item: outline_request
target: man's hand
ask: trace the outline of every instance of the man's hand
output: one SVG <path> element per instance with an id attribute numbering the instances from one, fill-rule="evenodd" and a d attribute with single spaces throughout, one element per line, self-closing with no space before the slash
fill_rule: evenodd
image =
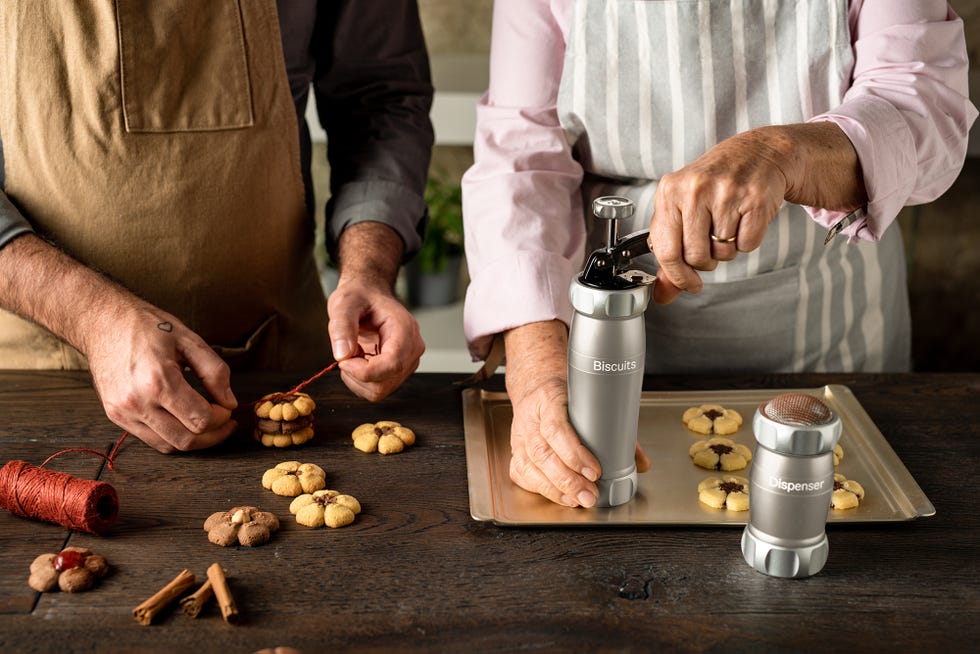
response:
<path id="1" fill-rule="evenodd" d="M 359 396 L 372 401 L 379 401 L 395 391 L 417 368 L 425 348 L 417 321 L 386 286 L 379 287 L 358 279 L 341 280 L 328 300 L 329 330 L 335 358 L 340 362 L 341 378 L 350 390 Z M 356 356 L 359 352 L 378 353 L 369 357 Z"/>
<path id="2" fill-rule="evenodd" d="M 236 401 L 229 386 L 229 368 L 200 338 L 172 316 L 151 305 L 37 237 L 29 234 L 19 237 L 0 250 L 0 305 L 42 325 L 74 346 L 86 356 L 95 386 L 110 419 L 154 448 L 165 453 L 209 447 L 225 439 L 237 426 L 230 418 Z M 198 376 L 213 399 L 209 402 L 192 388 L 183 376 L 186 365 Z"/>
<path id="3" fill-rule="evenodd" d="M 96 389 L 111 420 L 159 451 L 165 453 L 206 448 L 225 440 L 238 426 L 230 417 L 237 403 L 230 387 L 230 372 L 226 363 L 197 335 L 172 316 L 149 307 L 134 307 L 114 319 L 112 330 L 97 330 L 87 342 L 86 353 Z M 185 365 L 196 374 L 213 400 L 209 402 L 191 387 L 183 375 Z"/>
<path id="4" fill-rule="evenodd" d="M 394 287 L 401 261 L 403 246 L 401 239 L 393 229 L 379 222 L 362 222 L 350 226 L 342 233 L 338 246 L 340 275 L 337 288 L 328 298 L 329 328 L 334 358 L 340 362 L 341 378 L 352 392 L 371 401 L 379 401 L 395 391 L 417 368 L 425 348 L 417 321 L 394 295 Z M 355 356 L 363 351 L 375 355 L 368 358 Z"/>
<path id="5" fill-rule="evenodd" d="M 654 212 L 651 220 L 649 244 L 660 265 L 653 298 L 659 303 L 672 302 L 682 290 L 699 293 L 703 285 L 698 271 L 714 270 L 718 261 L 733 260 L 739 252 L 749 252 L 759 247 L 771 222 L 784 201 L 834 210 L 851 210 L 865 203 L 867 198 L 859 163 L 852 144 L 836 124 L 826 122 L 757 128 L 734 136 L 716 145 L 689 165 L 662 178 L 657 189 Z"/>

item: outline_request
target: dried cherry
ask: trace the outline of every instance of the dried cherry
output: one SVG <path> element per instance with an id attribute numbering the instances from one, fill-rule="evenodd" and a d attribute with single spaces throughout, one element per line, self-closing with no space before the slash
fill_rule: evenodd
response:
<path id="1" fill-rule="evenodd" d="M 84 567 L 85 555 L 81 552 L 69 550 L 64 550 L 55 557 L 52 564 L 55 570 L 59 571 L 63 571 L 74 568 Z"/>

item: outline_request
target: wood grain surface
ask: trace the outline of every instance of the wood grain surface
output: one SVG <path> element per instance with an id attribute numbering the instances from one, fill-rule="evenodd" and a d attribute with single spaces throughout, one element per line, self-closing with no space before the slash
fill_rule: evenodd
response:
<path id="1" fill-rule="evenodd" d="M 92 536 L 0 512 L 0 652 L 251 652 L 283 645 L 308 653 L 328 651 L 509 651 L 520 650 L 559 651 L 960 651 L 971 649 L 980 634 L 978 499 L 973 489 L 980 464 L 980 374 L 742 376 L 705 378 L 647 377 L 645 390 L 795 388 L 833 383 L 848 385 L 937 509 L 935 517 L 889 525 L 830 525 L 830 560 L 818 576 L 792 582 L 755 573 L 740 557 L 740 530 L 720 528 L 502 528 L 470 518 L 458 375 L 417 374 L 387 400 L 373 405 L 350 394 L 336 376 L 327 376 L 308 389 L 317 402 L 315 439 L 304 446 L 282 450 L 263 448 L 252 439 L 248 408 L 239 411 L 242 426 L 229 442 L 207 451 L 161 456 L 133 438 L 125 442 L 113 471 L 92 456 L 68 454 L 48 467 L 113 484 L 120 497 L 120 520 L 107 536 Z M 0 372 L 0 463 L 19 458 L 36 465 L 61 448 L 86 446 L 108 451 L 122 432 L 107 420 L 84 372 Z M 328 487 L 357 496 L 364 510 L 349 528 L 312 530 L 297 524 L 288 511 L 289 500 L 261 488 L 261 473 L 285 459 L 316 463 L 326 469 Z M 213 601 L 193 620 L 174 607 L 147 626 L 138 625 L 131 611 L 187 567 L 203 583 L 208 565 L 221 563 L 244 623 L 226 625 Z M 113 572 L 88 594 L 36 593 L 27 586 L 28 566 L 36 556 L 68 544 L 86 546 L 109 559 Z M 268 544 L 253 548 L 222 548 L 209 543 L 201 526 L 209 514 L 247 503 L 277 514 L 283 526 Z M 397 420 L 417 431 L 418 444 L 399 455 L 366 454 L 353 449 L 349 434 L 356 425 L 383 419 Z M 233 386 L 242 404 L 295 385 L 297 378 L 269 374 L 235 376 Z M 502 391 L 501 374 L 486 385 Z"/>

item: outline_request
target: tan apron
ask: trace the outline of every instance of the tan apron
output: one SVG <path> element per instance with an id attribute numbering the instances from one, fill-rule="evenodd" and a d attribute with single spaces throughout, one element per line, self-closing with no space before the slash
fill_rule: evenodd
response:
<path id="1" fill-rule="evenodd" d="M 92 0 L 85 2 L 37 2 L 33 0 L 0 1 L 0 133 L 3 142 L 7 194 L 41 234 L 87 265 L 102 271 L 150 302 L 176 315 L 224 356 L 234 368 L 297 369 L 319 367 L 329 360 L 326 305 L 312 256 L 313 224 L 304 205 L 296 116 L 285 69 L 274 0 Z M 45 330 L 0 311 L 0 367 L 77 368 L 86 365 L 80 354 Z"/>

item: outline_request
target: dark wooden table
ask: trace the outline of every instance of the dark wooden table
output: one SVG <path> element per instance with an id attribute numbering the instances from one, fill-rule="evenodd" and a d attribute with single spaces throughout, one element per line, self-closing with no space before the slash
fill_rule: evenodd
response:
<path id="1" fill-rule="evenodd" d="M 936 516 L 906 523 L 830 526 L 831 557 L 819 576 L 793 581 L 766 577 L 749 568 L 741 558 L 737 528 L 611 528 L 515 529 L 474 521 L 469 514 L 460 393 L 453 375 L 417 374 L 391 398 L 373 405 L 353 397 L 333 375 L 309 388 L 318 403 L 315 439 L 309 445 L 287 450 L 263 449 L 244 427 L 235 439 L 210 451 L 164 457 L 132 438 L 124 444 L 113 472 L 94 457 L 69 454 L 48 467 L 113 484 L 120 496 L 120 518 L 110 534 L 98 537 L 0 512 L 0 652 L 249 652 L 286 645 L 308 653 L 348 650 L 745 651 L 955 651 L 972 649 L 980 636 L 980 549 L 977 482 L 980 471 L 980 375 L 822 375 L 647 379 L 646 390 L 815 387 L 830 382 L 849 386 L 936 507 Z M 85 446 L 107 451 L 122 433 L 107 420 L 85 373 L 0 372 L 0 464 L 19 458 L 37 464 L 62 447 Z M 291 459 L 317 463 L 327 469 L 328 486 L 357 496 L 365 509 L 353 526 L 312 531 L 293 522 L 286 499 L 261 488 L 261 473 L 278 462 Z M 212 602 L 195 621 L 176 611 L 162 613 L 150 627 L 135 622 L 131 611 L 186 568 L 202 580 L 213 561 L 224 566 L 245 624 L 225 624 Z M 34 593 L 27 585 L 29 563 L 38 555 L 67 545 L 87 546 L 108 558 L 114 570 L 95 590 L 82 594 Z M 256 548 L 220 548 L 207 541 L 201 525 L 210 512 L 249 503 L 278 514 L 283 527 L 270 543 Z M 351 447 L 350 432 L 356 425 L 381 419 L 401 420 L 419 433 L 417 446 L 397 456 L 366 455 Z M 237 376 L 232 383 L 241 402 L 291 387 L 297 380 L 280 375 Z M 502 389 L 499 374 L 487 387 Z"/>

